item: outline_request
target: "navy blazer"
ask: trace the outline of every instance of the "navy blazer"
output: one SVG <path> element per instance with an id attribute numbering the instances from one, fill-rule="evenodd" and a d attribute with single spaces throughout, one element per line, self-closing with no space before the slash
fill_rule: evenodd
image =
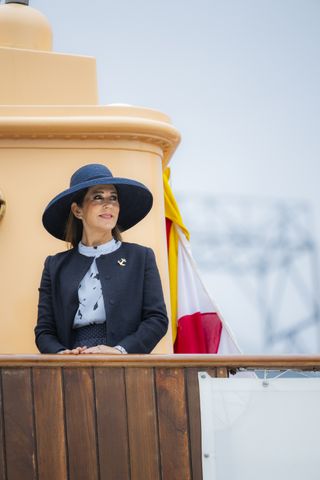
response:
<path id="1" fill-rule="evenodd" d="M 112 346 L 119 344 L 129 353 L 149 353 L 166 333 L 168 326 L 168 321 L 159 274 L 152 249 L 139 245 L 123 242 L 119 249 L 111 253 L 99 257 L 96 261 L 101 283 L 106 313 L 106 323 L 107 345 Z M 73 321 L 79 305 L 78 294 L 78 286 L 93 261 L 93 257 L 88 257 L 80 254 L 77 248 L 72 249 L 46 258 L 39 291 L 38 320 L 35 328 L 36 344 L 41 353 L 56 353 L 60 350 L 73 348 Z M 125 259 L 125 267 L 119 264 L 120 259 Z"/>

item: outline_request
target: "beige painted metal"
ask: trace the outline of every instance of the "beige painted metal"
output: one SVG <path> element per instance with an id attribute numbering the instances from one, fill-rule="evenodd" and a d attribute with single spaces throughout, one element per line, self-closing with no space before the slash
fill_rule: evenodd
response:
<path id="1" fill-rule="evenodd" d="M 148 245 L 155 250 L 164 289 L 167 306 L 170 313 L 163 198 L 162 169 L 168 162 L 178 145 L 180 136 L 166 115 L 153 110 L 125 105 L 103 106 L 97 105 L 96 77 L 93 59 L 22 49 L 1 48 L 0 36 L 0 72 L 7 72 L 5 81 L 0 78 L 0 190 L 6 201 L 6 211 L 0 223 L 0 353 L 35 353 L 33 330 L 36 320 L 37 290 L 45 256 L 65 249 L 67 245 L 49 236 L 42 226 L 41 217 L 43 210 L 50 199 L 68 186 L 69 179 L 74 170 L 87 163 L 93 162 L 106 163 L 115 175 L 132 177 L 148 185 L 154 195 L 154 207 L 148 216 L 137 226 L 125 233 L 124 239 Z M 155 351 L 159 353 L 170 353 L 172 349 L 171 328 Z M 40 81 L 46 69 L 56 78 L 57 82 Z M 19 74 L 27 70 L 28 88 L 24 88 L 25 78 Z M 2 9 L 17 5 L 0 6 L 0 25 L 3 25 Z M 24 9 L 31 9 L 25 6 L 18 6 Z"/>
<path id="2" fill-rule="evenodd" d="M 45 16 L 40 12 L 30 7 L 26 8 L 25 6 L 20 4 L 11 3 L 9 4 L 4 4 L 0 6 L 0 45 L 5 47 L 34 50 L 52 50 L 52 32 L 50 24 Z"/>
<path id="3" fill-rule="evenodd" d="M 97 103 L 98 99 L 95 58 L 58 54 L 51 52 L 39 52 L 28 50 L 23 50 L 0 47 L 0 64 L 1 68 L 0 83 L 0 105 L 91 105 Z M 1 5 L 0 7 L 0 18 L 1 16 Z"/>
<path id="4" fill-rule="evenodd" d="M 0 105 L 95 105 L 98 101 L 96 70 L 96 62 L 94 58 L 76 55 L 60 54 L 52 52 L 52 33 L 50 25 L 45 16 L 33 8 L 17 4 L 2 4 L 0 8 Z"/>

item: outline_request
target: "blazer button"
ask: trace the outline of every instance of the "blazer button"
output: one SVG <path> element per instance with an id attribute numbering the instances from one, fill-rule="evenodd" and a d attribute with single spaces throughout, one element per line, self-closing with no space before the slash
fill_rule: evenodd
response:
<path id="1" fill-rule="evenodd" d="M 110 299 L 109 302 L 112 306 L 115 302 L 113 301 L 115 300 Z"/>

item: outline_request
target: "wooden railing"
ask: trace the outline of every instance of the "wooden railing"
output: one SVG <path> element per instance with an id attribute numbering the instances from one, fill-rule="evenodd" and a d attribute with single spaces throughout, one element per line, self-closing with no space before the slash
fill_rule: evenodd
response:
<path id="1" fill-rule="evenodd" d="M 0 480 L 62 480 L 66 479 L 79 480 L 161 480 L 198 480 L 202 479 L 200 415 L 198 380 L 198 371 L 207 371 L 211 376 L 226 377 L 229 372 L 239 369 L 297 370 L 320 371 L 320 356 L 228 356 L 206 355 L 123 355 L 112 356 L 10 355 L 0 355 L 1 386 L 0 395 Z"/>

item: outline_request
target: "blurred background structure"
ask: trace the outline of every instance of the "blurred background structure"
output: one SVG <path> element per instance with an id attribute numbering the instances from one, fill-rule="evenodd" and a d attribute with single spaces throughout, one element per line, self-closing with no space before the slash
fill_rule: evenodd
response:
<path id="1" fill-rule="evenodd" d="M 301 202 L 275 201 L 242 197 L 228 198 L 204 195 L 195 203 L 182 195 L 179 203 L 193 229 L 193 237 L 192 241 L 194 257 L 212 289 L 212 297 L 215 289 L 222 305 L 230 305 L 237 337 L 240 344 L 250 351 L 273 353 L 289 352 L 302 353 L 306 351 L 318 352 L 320 348 L 320 330 L 319 267 L 316 244 L 308 205 Z M 196 215 L 199 208 L 205 215 L 200 217 Z M 235 300 L 239 295 L 240 291 L 243 296 Z"/>
<path id="2" fill-rule="evenodd" d="M 320 2 L 313 0 L 199 0 L 163 0 L 159 2 L 147 0 L 121 0 L 114 2 L 107 0 L 31 0 L 30 5 L 41 10 L 48 18 L 55 32 L 54 47 L 56 51 L 84 54 L 97 57 L 100 104 L 124 103 L 147 106 L 169 113 L 182 135 L 182 142 L 172 162 L 172 188 L 180 200 L 185 222 L 190 231 L 195 256 L 207 287 L 226 320 L 230 323 L 243 350 L 247 353 L 303 352 L 308 353 L 319 351 L 319 263 L 317 257 L 320 235 L 320 193 L 319 189 L 320 127 L 320 64 Z"/>

